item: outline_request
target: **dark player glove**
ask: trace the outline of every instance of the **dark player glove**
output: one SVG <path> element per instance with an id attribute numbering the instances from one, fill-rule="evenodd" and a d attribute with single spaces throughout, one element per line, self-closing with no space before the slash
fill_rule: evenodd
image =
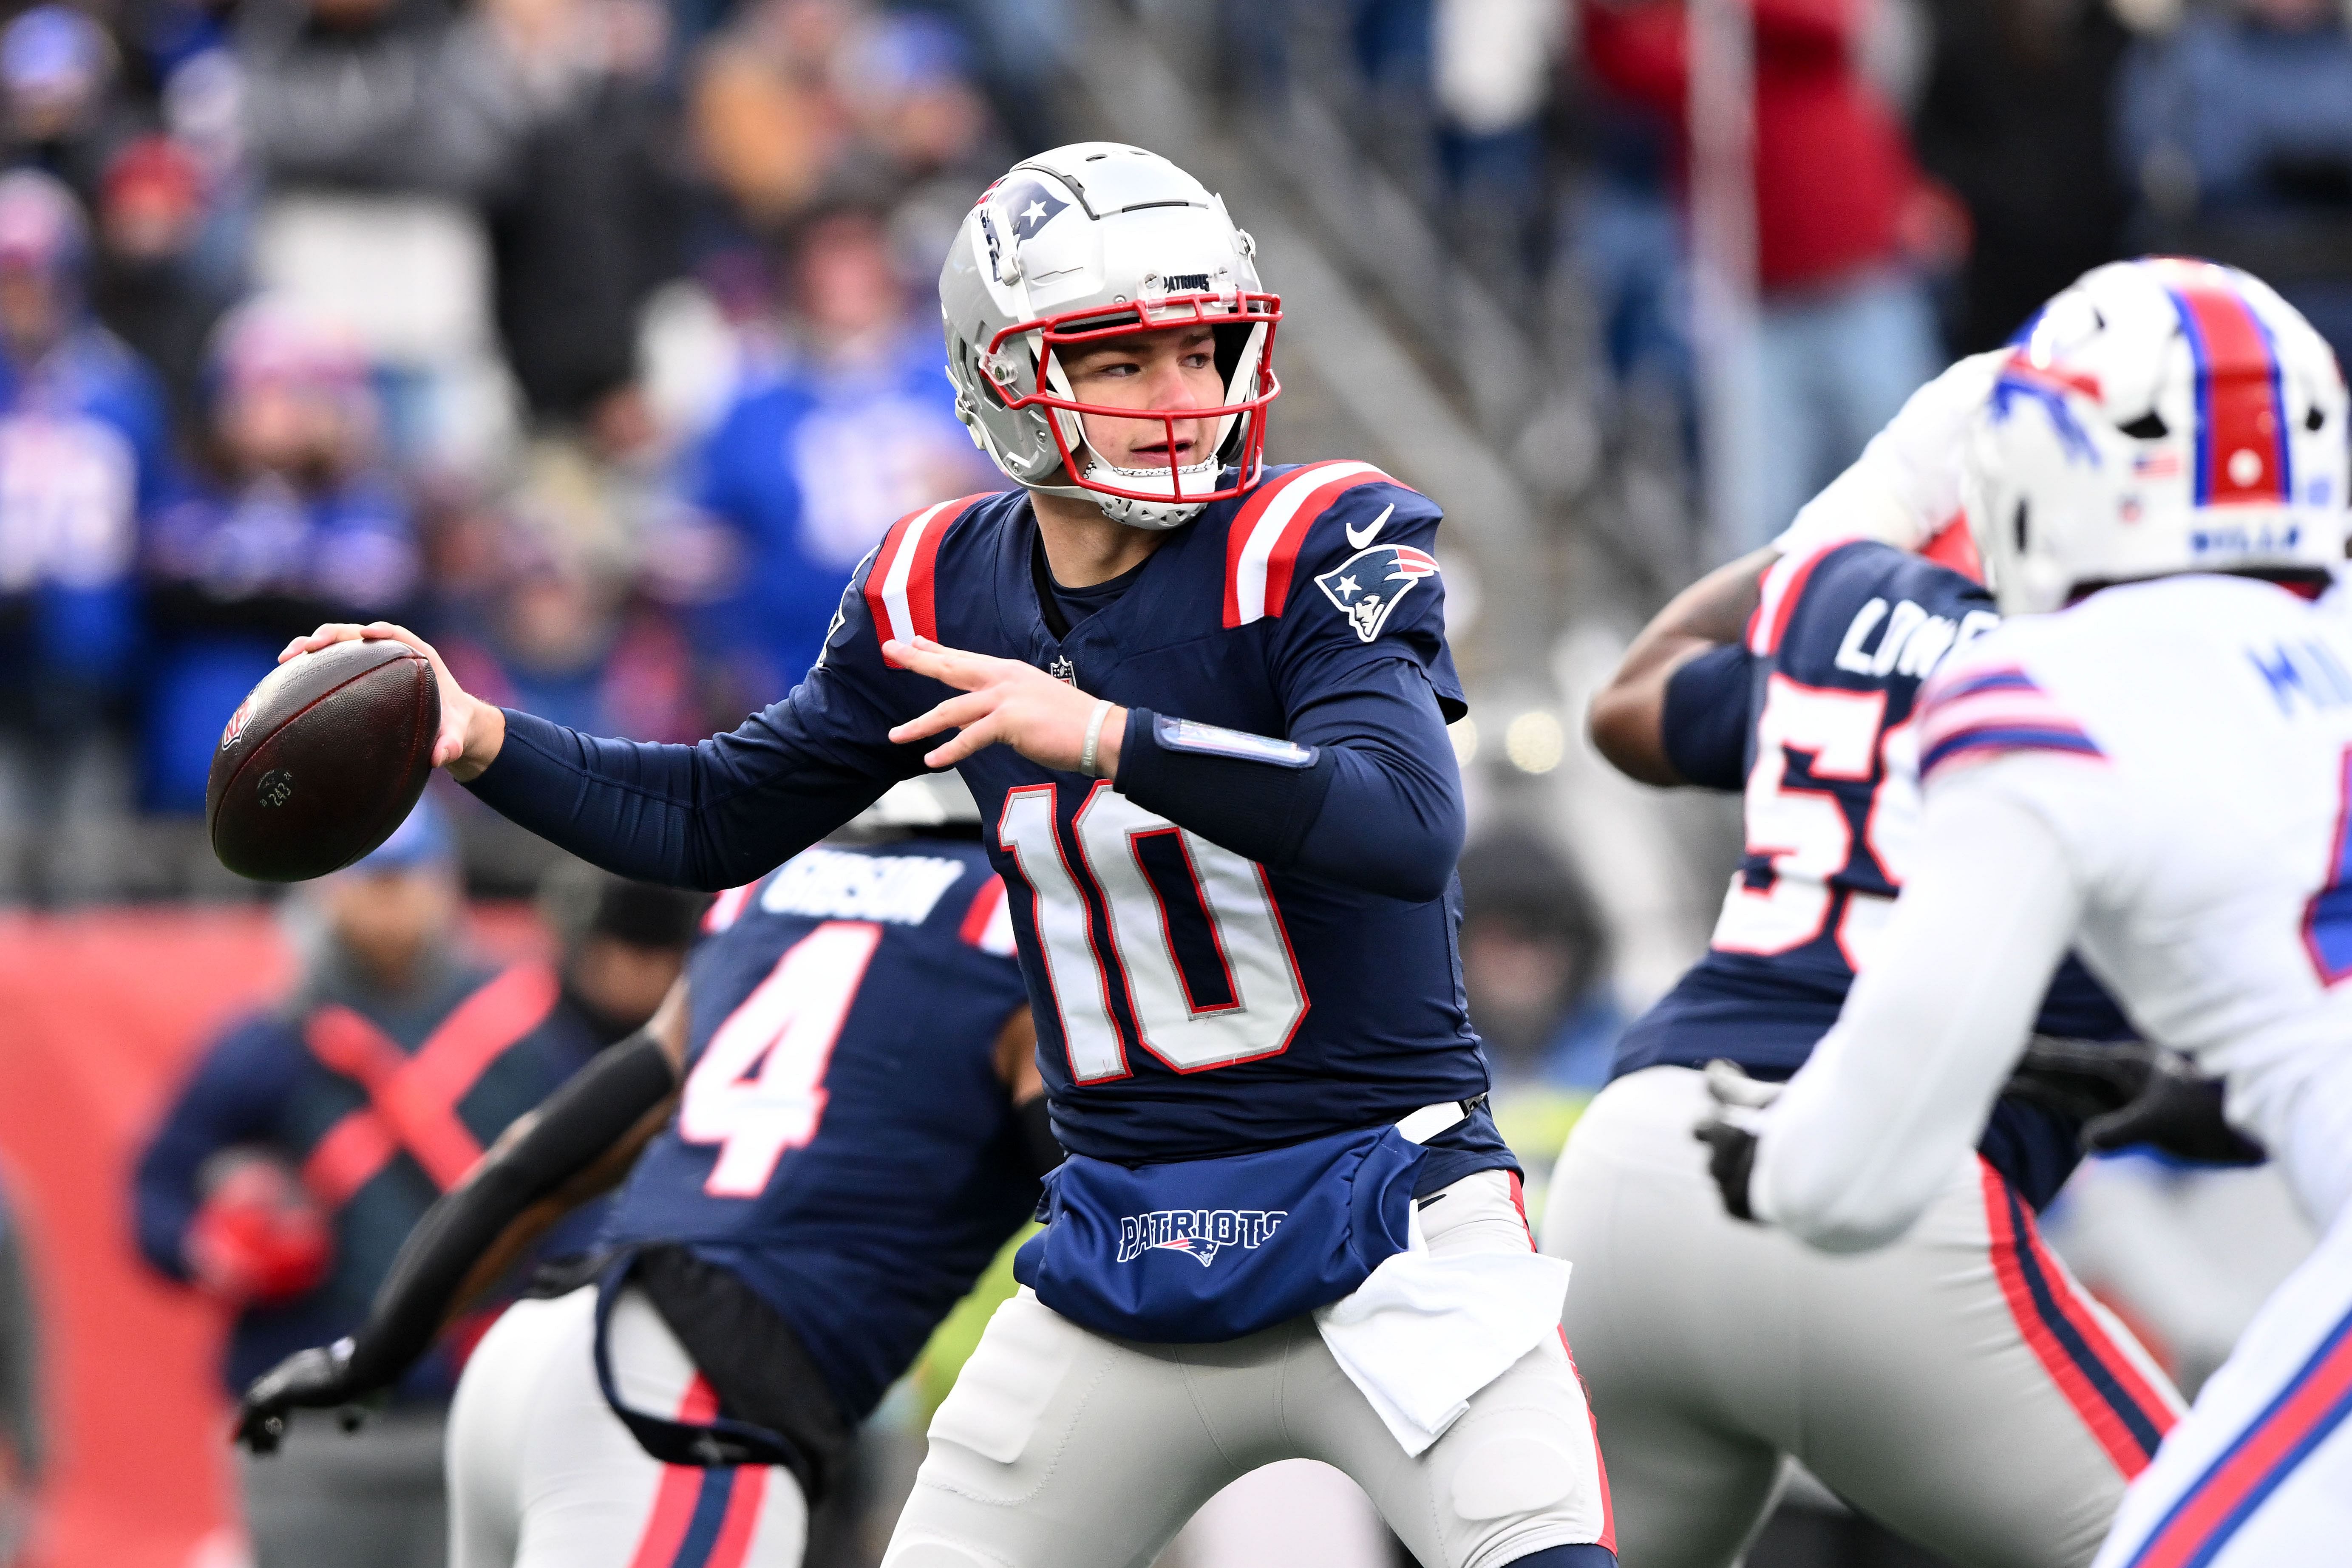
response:
<path id="1" fill-rule="evenodd" d="M 1705 1074 L 1706 1086 L 1716 1107 L 1694 1129 L 1694 1137 L 1709 1146 L 1710 1173 L 1718 1186 L 1727 1212 L 1742 1222 L 1758 1223 L 1750 1203 L 1749 1188 L 1758 1145 L 1757 1113 L 1779 1097 L 1783 1085 L 1752 1080 L 1736 1063 L 1719 1059 L 1708 1062 Z"/>
<path id="2" fill-rule="evenodd" d="M 257 1455 L 275 1452 L 283 1437 L 291 1409 L 341 1407 L 340 1422 L 346 1432 L 356 1431 L 363 1423 L 373 1406 L 362 1403 L 373 1391 L 358 1386 L 351 1373 L 353 1342 L 347 1337 L 328 1346 L 308 1348 L 287 1357 L 252 1384 L 240 1402 L 235 1436 Z"/>
<path id="3" fill-rule="evenodd" d="M 2136 1145 L 2147 1145 L 2178 1158 L 2200 1163 L 2243 1165 L 2262 1163 L 2267 1152 L 2223 1120 L 2221 1082 L 2200 1074 L 2187 1058 L 2175 1051 L 2141 1042 L 2095 1043 L 2036 1036 L 2002 1092 L 2081 1122 L 2080 1146 L 2087 1153 L 2107 1153 Z"/>

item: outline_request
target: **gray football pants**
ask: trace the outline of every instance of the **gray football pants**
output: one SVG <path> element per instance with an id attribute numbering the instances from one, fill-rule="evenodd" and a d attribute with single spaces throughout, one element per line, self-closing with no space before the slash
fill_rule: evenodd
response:
<path id="1" fill-rule="evenodd" d="M 1699 1072 L 1662 1066 L 1612 1082 L 1584 1113 L 1564 1150 L 1548 1197 L 1542 1247 L 1576 1265 L 1565 1318 L 1604 1435 L 1622 1559 L 1630 1568 L 1726 1568 L 1769 1515 L 1785 1456 L 1793 1456 L 1859 1511 L 1963 1568 L 2081 1568 L 2092 1560 L 2124 1493 L 2182 1410 L 2178 1394 L 2136 1341 L 2042 1247 L 2030 1212 L 1997 1174 L 1971 1156 L 1907 1237 L 1877 1253 L 1837 1257 L 1727 1215 L 1693 1130 L 1709 1107 Z"/>
<path id="2" fill-rule="evenodd" d="M 1326 1347 L 1311 1318 L 1301 1317 L 1231 1343 L 1160 1346 L 1099 1336 L 1060 1317 L 1024 1289 L 1000 1308 L 929 1429 L 929 1450 L 885 1560 L 885 1568 L 1144 1568 L 1205 1501 L 1242 1474 L 1288 1458 L 1318 1458 L 1354 1478 L 1415 1557 L 1430 1568 L 1497 1568 L 1544 1547 L 1595 1542 L 1607 1534 L 1607 1501 L 1590 1415 L 1564 1343 L 1548 1339 L 1473 1397 L 1465 1415 L 1419 1458 L 1409 1458 Z M 1531 1246 L 1505 1172 L 1483 1172 L 1452 1185 L 1421 1217 L 1434 1255 Z"/>

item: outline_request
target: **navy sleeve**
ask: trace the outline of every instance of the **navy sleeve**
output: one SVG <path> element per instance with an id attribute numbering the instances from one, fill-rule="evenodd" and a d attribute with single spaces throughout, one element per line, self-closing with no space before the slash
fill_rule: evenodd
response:
<path id="1" fill-rule="evenodd" d="M 1426 499 L 1399 486 L 1369 486 L 1348 494 L 1312 527 L 1268 649 L 1287 725 L 1283 737 L 1240 737 L 1132 711 L 1123 739 L 1118 787 L 1139 803 L 1261 864 L 1319 875 L 1373 894 L 1418 902 L 1443 896 L 1461 850 L 1465 824 L 1460 774 L 1445 727 L 1448 695 L 1459 712 L 1461 695 L 1444 638 L 1443 590 L 1431 551 L 1439 514 Z M 1360 607 L 1370 593 L 1385 596 L 1371 612 Z"/>
<path id="2" fill-rule="evenodd" d="M 1735 792 L 1744 789 L 1748 767 L 1747 744 L 1752 726 L 1756 657 L 1743 644 L 1734 643 L 1717 647 L 1685 662 L 1669 676 L 1661 718 L 1661 740 L 1668 759 L 1683 778 L 1696 786 Z"/>
<path id="3" fill-rule="evenodd" d="M 271 1137 L 284 1094 L 295 1079 L 299 1049 L 276 1019 L 258 1019 L 232 1029 L 205 1053 L 140 1158 L 133 1178 L 134 1227 L 140 1250 L 155 1268 L 175 1280 L 188 1277 L 183 1251 L 185 1236 L 199 1206 L 198 1177 L 203 1165 L 221 1149 Z"/>
<path id="4" fill-rule="evenodd" d="M 871 555 L 848 584 L 817 664 L 792 693 L 730 732 L 688 747 L 598 738 L 509 709 L 506 740 L 497 760 L 467 788 L 501 814 L 593 864 L 635 880 L 713 892 L 751 882 L 840 826 L 898 781 L 922 772 L 927 740 L 894 747 L 886 737 L 890 726 L 923 711 L 939 685 L 885 665 L 862 589 Z"/>

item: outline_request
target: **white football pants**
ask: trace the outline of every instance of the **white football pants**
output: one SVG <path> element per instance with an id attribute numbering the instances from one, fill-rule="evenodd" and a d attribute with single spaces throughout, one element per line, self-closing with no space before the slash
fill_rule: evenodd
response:
<path id="1" fill-rule="evenodd" d="M 1467 1412 L 1420 1457 L 1410 1458 L 1327 1349 L 1310 1316 L 1227 1343 L 1195 1345 L 1149 1344 L 1097 1335 L 1060 1317 L 1025 1288 L 999 1309 L 929 1430 L 929 1453 L 885 1559 L 885 1568 L 1144 1568 L 1202 1504 L 1239 1476 L 1285 1458 L 1321 1459 L 1354 1479 L 1418 1560 L 1430 1568 L 1495 1568 L 1547 1546 L 1610 1542 L 1608 1496 L 1590 1416 L 1564 1343 L 1549 1338 L 1470 1399 Z M 1493 1170 L 1457 1181 L 1419 1216 L 1431 1253 L 1444 1258 L 1532 1246 L 1507 1173 Z"/>
<path id="2" fill-rule="evenodd" d="M 1905 1239 L 1877 1252 L 1843 1257 L 1816 1251 L 1786 1233 L 1729 1218 L 1692 1131 L 1710 1106 L 1698 1071 L 1658 1066 L 1612 1082 L 1584 1113 L 1565 1147 L 1547 1199 L 1543 1249 L 1575 1264 L 1565 1322 L 1605 1433 L 1623 1562 L 1638 1568 L 1723 1568 L 1736 1560 L 1771 1510 L 1785 1456 L 1793 1456 L 1856 1509 L 1962 1568 L 2079 1568 L 2091 1562 L 2131 1478 L 2141 1471 L 2181 1412 L 2178 1394 L 2144 1350 L 2042 1245 L 2030 1209 L 1973 1155 Z"/>
<path id="3" fill-rule="evenodd" d="M 603 1399 L 592 1360 L 596 1291 L 585 1286 L 558 1299 L 518 1301 L 489 1330 L 468 1362 L 452 1405 L 446 1457 L 450 1522 L 449 1568 L 799 1568 L 805 1540 L 807 1511 L 796 1479 L 781 1467 L 703 1468 L 666 1466 L 646 1454 Z M 691 1421 L 710 1418 L 716 1396 L 648 1300 L 630 1287 L 615 1304 L 609 1331 L 615 1383 L 630 1407 Z"/>
<path id="4" fill-rule="evenodd" d="M 2133 1482 L 2096 1563 L 2102 1568 L 2329 1568 L 2352 1561 L 2352 1206 L 2336 1218 L 2314 1252 L 2263 1305 L 2228 1358 L 2201 1388 L 2190 1416 L 2168 1436 L 2153 1465 Z"/>

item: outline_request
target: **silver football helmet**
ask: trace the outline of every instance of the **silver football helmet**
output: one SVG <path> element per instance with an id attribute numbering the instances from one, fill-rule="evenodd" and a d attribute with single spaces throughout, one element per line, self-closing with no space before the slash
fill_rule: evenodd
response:
<path id="1" fill-rule="evenodd" d="M 1234 225 L 1221 199 L 1164 157 L 1118 142 L 1080 142 L 1025 159 L 984 192 L 961 227 L 940 278 L 950 379 L 956 390 L 958 415 L 1007 476 L 1033 491 L 1094 501 L 1112 520 L 1153 530 L 1173 528 L 1256 483 L 1263 463 L 1265 407 L 1280 392 L 1269 361 L 1280 299 L 1260 288 L 1252 237 Z M 1202 325 L 1213 329 L 1224 402 L 1210 409 L 1130 409 L 1077 402 L 1058 357 L 1103 340 Z M 1202 462 L 1139 469 L 1116 467 L 1087 449 L 1082 415 L 1166 421 L 1172 454 L 1177 420 L 1215 419 L 1214 437 Z"/>

